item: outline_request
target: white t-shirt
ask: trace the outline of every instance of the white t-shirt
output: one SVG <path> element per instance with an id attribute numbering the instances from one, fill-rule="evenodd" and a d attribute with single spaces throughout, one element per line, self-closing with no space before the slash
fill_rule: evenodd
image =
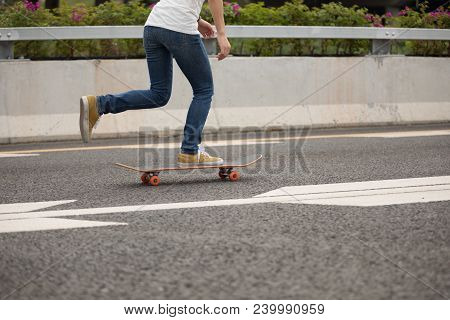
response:
<path id="1" fill-rule="evenodd" d="M 153 8 L 149 16 L 145 25 L 165 28 L 174 31 L 189 34 L 199 34 L 197 21 L 201 11 L 204 0 L 160 0 Z"/>

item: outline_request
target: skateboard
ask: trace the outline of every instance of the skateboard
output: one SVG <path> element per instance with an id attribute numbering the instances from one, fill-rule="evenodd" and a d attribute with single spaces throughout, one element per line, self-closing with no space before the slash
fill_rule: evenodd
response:
<path id="1" fill-rule="evenodd" d="M 142 173 L 141 180 L 144 185 L 158 186 L 160 182 L 159 174 L 163 171 L 175 171 L 199 169 L 219 169 L 218 175 L 222 181 L 228 178 L 232 182 L 239 180 L 241 174 L 234 168 L 241 168 L 249 166 L 255 163 L 261 159 L 263 155 L 255 155 L 253 156 L 245 157 L 239 160 L 227 162 L 226 161 L 219 165 L 203 165 L 181 166 L 173 164 L 163 167 L 146 168 L 134 167 L 119 163 L 115 163 L 116 166 L 133 171 Z"/>

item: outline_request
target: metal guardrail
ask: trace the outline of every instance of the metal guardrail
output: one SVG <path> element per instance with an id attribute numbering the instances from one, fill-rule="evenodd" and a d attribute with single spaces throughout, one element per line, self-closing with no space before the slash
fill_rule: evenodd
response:
<path id="1" fill-rule="evenodd" d="M 389 54 L 392 40 L 450 40 L 450 29 L 391 28 L 357 27 L 300 26 L 227 26 L 227 35 L 231 38 L 281 38 L 314 39 L 367 39 L 372 41 L 371 54 Z M 42 27 L 20 28 L 0 28 L 0 59 L 14 59 L 14 41 L 42 40 L 119 39 L 137 39 L 142 38 L 143 26 L 68 26 L 66 27 Z M 214 38 L 205 41 L 209 53 L 215 53 L 216 47 Z"/>

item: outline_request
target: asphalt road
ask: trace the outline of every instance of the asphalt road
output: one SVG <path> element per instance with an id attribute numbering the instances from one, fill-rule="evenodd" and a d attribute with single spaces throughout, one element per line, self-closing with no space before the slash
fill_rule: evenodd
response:
<path id="1" fill-rule="evenodd" d="M 221 206 L 190 207 L 67 216 L 63 219 L 125 223 L 96 227 L 0 233 L 0 298 L 7 299 L 449 299 L 450 292 L 450 201 L 427 202 L 365 207 L 292 203 L 257 203 Z M 167 162 L 175 156 L 177 149 L 136 149 L 137 139 L 98 140 L 88 146 L 78 142 L 62 142 L 0 146 L 0 155 L 9 152 L 40 155 L 21 157 L 0 157 L 0 204 L 68 200 L 76 201 L 34 211 L 102 208 L 249 198 L 281 187 L 442 176 L 450 176 L 450 126 L 400 127 L 291 132 L 288 138 L 275 132 L 245 146 L 241 136 L 235 136 L 233 145 L 219 137 L 210 151 L 233 159 L 241 154 L 261 153 L 265 157 L 256 167 L 243 170 L 239 182 L 220 181 L 215 171 L 162 173 L 159 187 L 142 186 L 136 174 L 112 166 L 116 161 L 132 165 L 149 158 Z M 447 134 L 429 134 L 438 130 Z M 420 132 L 414 136 L 404 132 Z"/>

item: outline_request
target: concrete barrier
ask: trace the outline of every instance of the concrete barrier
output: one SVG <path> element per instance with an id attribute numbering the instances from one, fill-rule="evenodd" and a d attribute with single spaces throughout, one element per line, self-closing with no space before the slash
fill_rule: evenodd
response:
<path id="1" fill-rule="evenodd" d="M 231 57 L 221 62 L 211 59 L 215 84 L 215 95 L 206 128 L 217 129 L 255 127 L 261 128 L 298 126 L 331 127 L 444 122 L 450 121 L 450 58 L 387 56 L 368 56 L 364 57 L 272 57 L 268 58 Z M 120 60 L 28 61 L 0 61 L 0 143 L 59 140 L 80 138 L 78 125 L 79 99 L 82 95 L 122 92 L 127 90 L 149 88 L 146 60 Z M 95 133 L 95 137 L 114 137 L 134 135 L 143 127 L 148 127 L 155 131 L 176 131 L 182 129 L 192 94 L 189 84 L 175 64 L 173 95 L 168 105 L 161 109 L 130 111 L 116 115 L 104 115 Z"/>

